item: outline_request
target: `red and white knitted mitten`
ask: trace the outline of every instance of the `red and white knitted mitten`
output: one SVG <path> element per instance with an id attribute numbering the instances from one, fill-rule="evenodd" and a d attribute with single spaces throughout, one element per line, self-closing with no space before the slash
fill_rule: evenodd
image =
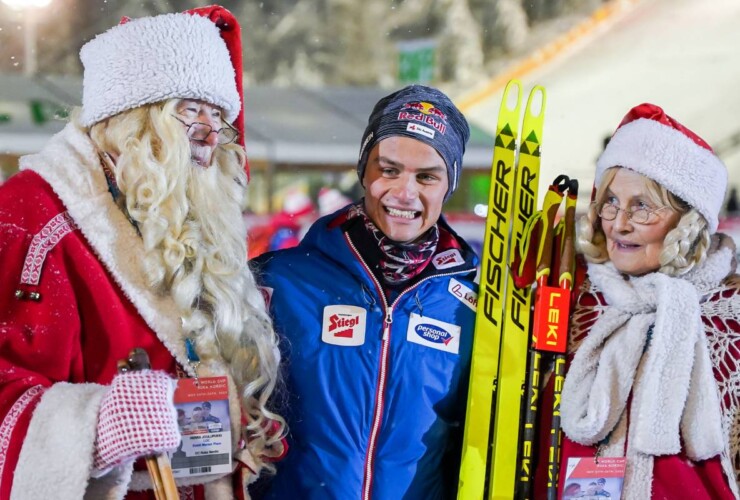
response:
<path id="1" fill-rule="evenodd" d="M 173 402 L 175 382 L 168 374 L 158 371 L 145 370 L 116 375 L 108 391 L 103 398 L 99 414 L 93 464 L 98 471 L 104 471 L 123 462 L 139 457 L 176 449 L 181 440 L 177 422 L 177 414 Z"/>

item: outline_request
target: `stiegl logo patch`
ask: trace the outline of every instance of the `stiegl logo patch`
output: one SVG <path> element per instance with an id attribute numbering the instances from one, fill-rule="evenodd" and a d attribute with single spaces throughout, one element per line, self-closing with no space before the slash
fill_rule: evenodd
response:
<path id="1" fill-rule="evenodd" d="M 322 341 L 328 344 L 343 346 L 358 346 L 364 344 L 366 325 L 366 310 L 360 307 L 345 305 L 333 305 L 324 307 L 322 330 Z"/>
<path id="2" fill-rule="evenodd" d="M 329 317 L 330 324 L 329 327 L 329 332 L 335 337 L 351 338 L 354 332 L 353 328 L 359 324 L 359 315 L 344 315 L 334 314 Z"/>
<path id="3" fill-rule="evenodd" d="M 435 267 L 440 270 L 460 265 L 465 262 L 460 253 L 457 249 L 451 249 L 442 252 L 434 256 L 432 262 Z"/>

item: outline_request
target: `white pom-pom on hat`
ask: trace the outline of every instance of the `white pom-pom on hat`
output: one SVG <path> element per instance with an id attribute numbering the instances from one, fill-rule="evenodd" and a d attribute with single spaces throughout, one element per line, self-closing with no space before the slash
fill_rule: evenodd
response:
<path id="1" fill-rule="evenodd" d="M 631 109 L 620 124 L 597 161 L 596 186 L 600 183 L 603 174 L 609 168 L 617 166 L 624 167 L 639 173 L 659 183 L 672 193 L 688 203 L 704 216 L 712 233 L 717 230 L 719 214 L 724 198 L 728 180 L 727 168 L 704 140 L 669 116 L 658 106 L 646 103 Z"/>

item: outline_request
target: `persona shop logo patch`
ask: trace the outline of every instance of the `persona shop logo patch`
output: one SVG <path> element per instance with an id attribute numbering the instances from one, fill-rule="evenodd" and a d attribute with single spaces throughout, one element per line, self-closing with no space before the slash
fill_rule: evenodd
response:
<path id="1" fill-rule="evenodd" d="M 407 333 L 407 341 L 415 343 L 424 346 L 458 355 L 461 330 L 460 326 L 412 313 L 410 317 Z"/>
<path id="2" fill-rule="evenodd" d="M 322 341 L 328 344 L 343 346 L 358 346 L 364 344 L 366 328 L 366 310 L 360 307 L 345 305 L 333 305 L 324 307 L 322 327 Z"/>
<path id="3" fill-rule="evenodd" d="M 448 345 L 454 338 L 449 332 L 444 329 L 428 323 L 417 324 L 413 331 L 420 337 L 432 343 Z"/>

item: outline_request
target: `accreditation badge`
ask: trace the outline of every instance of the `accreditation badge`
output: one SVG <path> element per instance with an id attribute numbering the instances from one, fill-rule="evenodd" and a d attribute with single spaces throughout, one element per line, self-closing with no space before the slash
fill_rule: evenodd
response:
<path id="1" fill-rule="evenodd" d="M 587 498 L 608 498 L 612 500 L 619 500 L 622 492 L 626 467 L 626 457 L 600 457 L 596 459 L 592 457 L 570 457 L 568 461 L 565 473 L 565 482 L 562 499 L 565 500 L 578 498 L 582 499 Z"/>
<path id="2" fill-rule="evenodd" d="M 231 433 L 227 377 L 206 377 L 197 379 L 189 378 L 179 378 L 174 397 L 174 401 L 178 416 L 178 424 L 183 439 L 177 450 L 169 454 L 174 477 L 179 478 L 212 474 L 230 473 L 232 469 L 231 442 Z"/>

